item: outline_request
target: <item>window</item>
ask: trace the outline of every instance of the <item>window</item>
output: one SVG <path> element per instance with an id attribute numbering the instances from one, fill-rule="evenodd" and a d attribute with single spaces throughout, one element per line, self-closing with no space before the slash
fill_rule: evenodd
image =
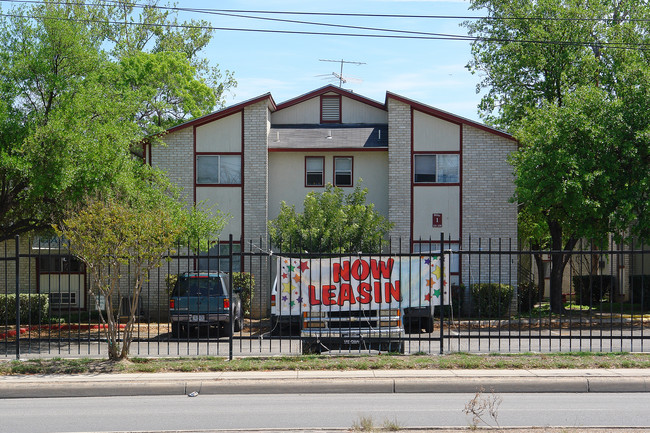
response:
<path id="1" fill-rule="evenodd" d="M 198 261 L 198 270 L 212 272 L 217 271 L 230 272 L 230 243 L 220 243 L 211 247 L 208 252 L 202 252 Z M 241 244 L 233 244 L 233 249 L 232 272 L 240 272 L 241 268 Z"/>
<path id="2" fill-rule="evenodd" d="M 352 186 L 353 157 L 334 157 L 334 182 L 335 186 Z"/>
<path id="3" fill-rule="evenodd" d="M 305 182 L 306 186 L 324 186 L 324 157 L 305 157 Z"/>
<path id="4" fill-rule="evenodd" d="M 42 255 L 38 257 L 39 263 L 39 273 L 81 273 L 85 272 L 84 263 L 75 257 L 70 255 Z"/>
<path id="5" fill-rule="evenodd" d="M 196 184 L 241 184 L 241 157 L 238 155 L 200 155 L 196 157 Z"/>
<path id="6" fill-rule="evenodd" d="M 459 155 L 455 154 L 423 154 L 414 156 L 414 183 L 459 183 Z"/>
<path id="7" fill-rule="evenodd" d="M 341 123 L 341 97 L 337 95 L 335 96 L 321 96 L 321 123 Z"/>

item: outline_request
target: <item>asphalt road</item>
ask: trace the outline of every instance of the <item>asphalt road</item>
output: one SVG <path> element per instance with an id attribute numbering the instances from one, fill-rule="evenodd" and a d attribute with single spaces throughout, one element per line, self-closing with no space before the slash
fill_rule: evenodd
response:
<path id="1" fill-rule="evenodd" d="M 377 426 L 387 422 L 404 427 L 470 426 L 474 421 L 463 410 L 474 394 L 344 394 L 226 395 L 200 395 L 196 397 L 178 396 L 15 399 L 0 400 L 1 431 L 14 433 L 116 431 L 167 431 L 174 430 L 329 428 L 348 428 L 364 419 L 369 419 Z M 532 394 L 501 394 L 502 402 L 496 407 L 497 420 L 502 427 L 532 426 L 563 426 L 567 427 L 606 426 L 641 427 L 650 426 L 647 410 L 650 404 L 650 393 L 604 394 Z M 489 402 L 492 396 L 485 393 L 478 402 Z M 484 420 L 495 425 L 494 419 L 485 413 Z"/>

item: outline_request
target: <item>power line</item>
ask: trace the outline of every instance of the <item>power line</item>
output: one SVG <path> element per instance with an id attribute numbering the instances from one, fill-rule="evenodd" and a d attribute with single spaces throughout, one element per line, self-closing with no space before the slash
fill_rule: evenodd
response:
<path id="1" fill-rule="evenodd" d="M 553 45 L 578 46 L 590 47 L 596 44 L 601 47 L 621 49 L 640 49 L 649 44 L 643 43 L 631 44 L 627 43 L 592 41 L 557 41 L 526 39 L 498 38 L 489 38 L 461 35 L 418 32 L 414 35 L 388 34 L 346 33 L 266 29 L 227 27 L 221 27 L 192 24 L 170 24 L 131 22 L 85 19 L 80 19 L 4 13 L 0 13 L 0 16 L 19 18 L 84 22 L 93 23 L 137 26 L 165 28 L 176 28 L 197 29 L 219 31 L 230 31 L 305 35 L 330 36 L 394 39 L 439 40 L 464 41 L 478 41 L 508 43 L 523 43 Z M 394 32 L 400 32 L 397 30 L 384 29 L 385 30 L 378 29 L 375 31 Z M 19 0 L 24 3 L 33 3 L 35 0 Z M 66 4 L 59 1 L 58 4 Z"/>
<path id="2" fill-rule="evenodd" d="M 252 14 L 285 15 L 322 16 L 347 17 L 378 18 L 439 19 L 466 20 L 500 20 L 507 21 L 511 20 L 534 21 L 566 21 L 605 22 L 612 21 L 614 18 L 564 17 L 506 17 L 466 15 L 428 15 L 394 14 L 350 13 L 326 12 L 284 11 L 258 10 L 225 9 L 205 8 L 188 8 L 184 7 L 152 5 L 133 3 L 131 6 L 139 8 L 149 8 L 166 10 L 180 12 L 186 12 L 223 15 L 232 14 Z M 15 3 L 25 3 L 29 4 L 42 3 L 42 0 L 0 0 L 0 2 Z M 74 2 L 63 0 L 50 2 L 58 5 L 67 4 L 92 5 L 87 3 Z M 633 22 L 650 22 L 650 18 L 627 18 L 622 21 Z M 118 0 L 104 0 L 108 3 L 119 4 Z M 249 18 L 262 18 L 260 17 L 246 17 Z"/>

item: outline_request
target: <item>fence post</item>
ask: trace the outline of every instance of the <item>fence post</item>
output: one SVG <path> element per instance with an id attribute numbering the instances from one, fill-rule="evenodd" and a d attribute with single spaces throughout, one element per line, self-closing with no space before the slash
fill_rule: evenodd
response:
<path id="1" fill-rule="evenodd" d="M 15 303 L 16 325 L 16 359 L 19 360 L 20 358 L 20 302 L 19 271 L 20 267 L 19 258 L 19 235 L 15 235 Z"/>
<path id="2" fill-rule="evenodd" d="M 441 286 L 440 311 L 440 354 L 443 354 L 444 348 L 444 322 L 443 317 L 445 293 L 445 289 L 444 285 L 445 281 L 445 267 L 444 244 L 444 233 L 441 233 L 440 238 L 441 264 L 441 277 L 440 282 Z M 450 286 L 448 290 L 451 290 Z"/>
<path id="3" fill-rule="evenodd" d="M 229 314 L 229 324 L 230 328 L 229 337 L 229 360 L 232 361 L 233 359 L 233 336 L 234 332 L 233 313 L 234 304 L 233 299 L 233 237 L 232 232 L 229 236 L 229 278 L 229 297 L 230 301 Z"/>

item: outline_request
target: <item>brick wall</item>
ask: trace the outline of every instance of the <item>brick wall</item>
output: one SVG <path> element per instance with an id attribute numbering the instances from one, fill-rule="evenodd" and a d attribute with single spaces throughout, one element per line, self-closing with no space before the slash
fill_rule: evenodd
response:
<path id="1" fill-rule="evenodd" d="M 167 146 L 158 145 L 154 145 L 151 150 L 152 160 L 152 166 L 159 168 L 167 173 L 170 179 L 181 188 L 181 194 L 188 204 L 194 204 L 194 163 L 193 159 L 194 151 L 194 130 L 191 126 L 163 136 L 163 140 Z"/>
<path id="2" fill-rule="evenodd" d="M 270 126 L 270 115 L 266 100 L 244 107 L 244 167 L 243 171 L 244 187 L 244 201 L 243 205 L 244 233 L 245 238 L 259 247 L 264 247 L 259 243 L 265 243 L 268 236 L 267 222 L 268 218 L 268 156 L 267 139 Z M 251 266 L 255 269 L 244 269 L 253 272 L 256 281 L 251 308 L 255 315 L 267 315 L 270 309 L 270 291 L 267 284 L 263 284 L 268 278 L 269 269 L 267 262 L 263 260 L 259 266 Z"/>
<path id="3" fill-rule="evenodd" d="M 21 293 L 26 293 L 37 294 L 36 257 L 20 257 L 19 266 L 19 285 Z M 16 263 L 13 259 L 12 260 L 0 261 L 0 294 L 15 294 L 16 282 Z M 11 239 L 4 242 L 0 242 L 0 258 L 15 258 L 15 240 Z M 19 254 L 38 254 L 38 251 L 31 251 L 32 240 L 27 236 L 21 236 L 19 243 Z"/>
<path id="4" fill-rule="evenodd" d="M 499 249 L 506 250 L 510 247 L 517 248 L 517 205 L 509 201 L 514 195 L 513 168 L 507 161 L 508 155 L 516 149 L 516 142 L 464 124 L 463 129 L 462 158 L 462 246 L 463 250 L 471 249 L 476 250 Z M 464 283 L 485 282 L 491 281 L 516 284 L 517 257 L 498 260 L 484 256 L 480 259 L 464 260 L 462 266 Z"/>
<path id="5" fill-rule="evenodd" d="M 408 252 L 410 247 L 411 180 L 411 118 L 412 114 L 410 106 L 401 102 L 388 98 L 388 107 L 389 136 L 388 175 L 388 219 L 395 225 L 390 233 L 391 238 L 395 244 L 402 238 L 402 252 Z"/>

